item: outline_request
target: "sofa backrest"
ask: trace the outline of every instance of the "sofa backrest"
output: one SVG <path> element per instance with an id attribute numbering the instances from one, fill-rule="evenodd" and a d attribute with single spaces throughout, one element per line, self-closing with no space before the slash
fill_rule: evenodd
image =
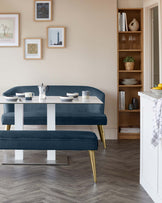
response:
<path id="1" fill-rule="evenodd" d="M 86 112 L 99 113 L 104 113 L 105 95 L 103 92 L 95 88 L 87 86 L 75 86 L 55 85 L 48 85 L 46 95 L 49 96 L 66 96 L 67 91 L 68 92 L 78 92 L 80 96 L 82 95 L 82 91 L 86 90 L 90 91 L 90 95 L 92 96 L 96 96 L 104 103 L 102 104 L 91 104 L 93 105 L 87 104 L 82 105 L 78 104 L 57 104 L 56 107 L 56 112 L 59 113 L 63 112 L 66 113 L 77 113 L 82 112 L 82 113 Z M 34 92 L 37 97 L 39 95 L 38 88 L 37 86 L 18 86 L 10 89 L 3 93 L 4 96 L 15 96 L 16 93 L 29 92 Z M 47 109 L 46 104 L 25 104 L 24 107 L 24 111 L 46 111 Z M 10 112 L 14 112 L 14 105 L 10 104 L 5 104 L 4 107 L 4 113 Z"/>

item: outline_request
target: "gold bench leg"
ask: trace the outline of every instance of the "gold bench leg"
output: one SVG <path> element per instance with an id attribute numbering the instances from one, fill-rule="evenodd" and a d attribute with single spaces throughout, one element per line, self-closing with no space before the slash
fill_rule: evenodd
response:
<path id="1" fill-rule="evenodd" d="M 95 151 L 89 150 L 89 153 L 91 162 L 92 170 L 95 184 L 97 182 L 96 173 L 96 169 L 95 156 Z"/>
<path id="2" fill-rule="evenodd" d="M 9 131 L 11 129 L 11 125 L 6 125 L 5 128 L 6 131 Z"/>
<path id="3" fill-rule="evenodd" d="M 103 125 L 98 125 L 98 127 L 97 125 L 98 129 L 101 141 L 103 142 L 104 148 L 105 150 L 106 148 L 106 143 L 104 133 Z"/>

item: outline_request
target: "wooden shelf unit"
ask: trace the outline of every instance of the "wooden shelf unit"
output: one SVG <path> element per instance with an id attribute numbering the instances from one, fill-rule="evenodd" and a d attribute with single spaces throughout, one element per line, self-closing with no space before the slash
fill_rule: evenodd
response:
<path id="1" fill-rule="evenodd" d="M 119 29 L 117 33 L 118 35 L 118 49 L 117 47 L 118 53 L 118 107 L 117 105 L 118 113 L 118 139 L 139 139 L 141 134 L 137 133 L 120 133 L 120 128 L 124 127 L 125 128 L 132 128 L 136 127 L 140 128 L 140 109 L 129 110 L 128 107 L 129 104 L 132 103 L 132 98 L 135 97 L 138 99 L 139 105 L 140 107 L 140 100 L 138 96 L 138 92 L 143 90 L 143 9 L 141 8 L 125 8 L 121 9 L 118 9 L 118 12 L 124 12 L 127 14 L 127 18 L 128 24 L 135 18 L 137 19 L 140 25 L 140 27 L 139 31 L 119 31 Z M 128 56 L 130 56 L 134 57 L 135 61 L 135 65 L 134 70 L 125 70 L 123 59 Z M 119 107 L 119 91 L 125 91 L 125 110 L 120 110 Z M 134 85 L 123 85 L 121 84 L 121 80 L 126 78 L 135 78 L 138 82 L 138 84 Z M 117 25 L 118 27 L 118 22 Z"/>

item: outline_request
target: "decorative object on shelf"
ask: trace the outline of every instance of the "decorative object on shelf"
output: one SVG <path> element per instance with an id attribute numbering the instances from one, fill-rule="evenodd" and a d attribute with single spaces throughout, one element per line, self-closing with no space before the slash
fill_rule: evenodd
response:
<path id="1" fill-rule="evenodd" d="M 0 46 L 3 47 L 17 47 L 19 46 L 20 36 L 20 14 L 18 13 L 3 13 L 1 14 L 0 15 Z"/>
<path id="2" fill-rule="evenodd" d="M 50 48 L 65 48 L 65 27 L 61 26 L 51 26 L 47 28 L 47 47 Z"/>
<path id="3" fill-rule="evenodd" d="M 121 110 L 125 110 L 125 91 L 119 91 L 119 109 Z"/>
<path id="4" fill-rule="evenodd" d="M 134 97 L 133 96 L 132 101 L 133 109 L 139 109 L 138 99 Z"/>
<path id="5" fill-rule="evenodd" d="M 134 78 L 127 78 L 122 80 L 121 84 L 126 85 L 134 85 L 138 83 L 138 81 Z"/>
<path id="6" fill-rule="evenodd" d="M 24 59 L 31 59 L 35 60 L 42 59 L 42 39 L 40 38 L 25 38 L 24 41 Z"/>
<path id="7" fill-rule="evenodd" d="M 135 17 L 130 23 L 129 26 L 130 31 L 138 31 L 139 29 L 139 23 L 136 19 Z"/>
<path id="8" fill-rule="evenodd" d="M 131 110 L 133 110 L 133 104 L 132 103 L 128 105 L 128 109 Z"/>
<path id="9" fill-rule="evenodd" d="M 44 22 L 48 21 L 52 21 L 52 0 L 34 0 L 34 19 L 35 21 L 39 21 L 43 22 L 44 20 Z"/>
<path id="10" fill-rule="evenodd" d="M 125 57 L 127 58 L 124 58 L 123 62 L 125 63 L 125 69 L 128 70 L 133 70 L 134 68 L 135 63 L 135 59 L 133 57 L 129 56 Z"/>
<path id="11" fill-rule="evenodd" d="M 39 92 L 39 100 L 43 100 L 46 99 L 46 92 L 47 86 L 43 85 L 43 82 L 42 84 L 38 86 Z"/>

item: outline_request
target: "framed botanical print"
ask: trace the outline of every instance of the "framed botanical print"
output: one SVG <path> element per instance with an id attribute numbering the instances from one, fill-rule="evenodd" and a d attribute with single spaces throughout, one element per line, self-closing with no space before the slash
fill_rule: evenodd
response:
<path id="1" fill-rule="evenodd" d="M 61 26 L 51 26 L 47 28 L 47 47 L 50 48 L 65 48 L 65 27 Z"/>
<path id="2" fill-rule="evenodd" d="M 42 59 L 42 39 L 40 38 L 25 38 L 24 41 L 24 59 L 30 60 L 31 59 L 35 60 Z"/>
<path id="3" fill-rule="evenodd" d="M 0 47 L 18 47 L 20 43 L 20 14 L 18 13 L 0 13 Z"/>
<path id="4" fill-rule="evenodd" d="M 34 0 L 34 20 L 37 21 L 51 21 L 52 19 L 52 0 Z"/>

